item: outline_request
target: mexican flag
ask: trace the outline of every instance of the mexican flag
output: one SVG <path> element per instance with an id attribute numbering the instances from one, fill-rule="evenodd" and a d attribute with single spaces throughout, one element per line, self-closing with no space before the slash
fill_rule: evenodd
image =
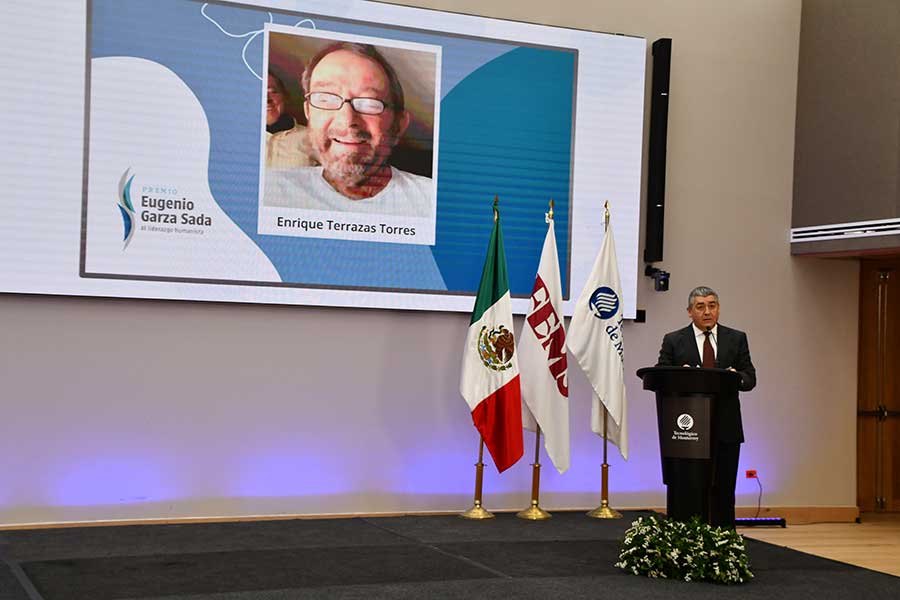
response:
<path id="1" fill-rule="evenodd" d="M 502 472 L 514 464 L 523 454 L 522 411 L 518 358 L 515 354 L 512 313 L 506 262 L 498 212 L 495 206 L 495 219 L 482 276 L 464 348 L 460 391 L 470 408 L 474 424 L 482 436 L 498 470 Z"/>

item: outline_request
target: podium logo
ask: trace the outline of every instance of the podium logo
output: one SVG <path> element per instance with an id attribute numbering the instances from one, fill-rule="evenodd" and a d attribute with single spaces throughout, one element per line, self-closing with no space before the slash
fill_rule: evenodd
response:
<path id="1" fill-rule="evenodd" d="M 594 291 L 589 300 L 589 306 L 595 317 L 605 320 L 612 318 L 617 314 L 619 306 L 619 299 L 615 291 L 611 287 L 603 286 Z"/>
<path id="2" fill-rule="evenodd" d="M 679 428 L 685 431 L 690 430 L 694 425 L 694 420 L 691 415 L 685 413 L 680 415 L 677 419 L 676 422 Z"/>

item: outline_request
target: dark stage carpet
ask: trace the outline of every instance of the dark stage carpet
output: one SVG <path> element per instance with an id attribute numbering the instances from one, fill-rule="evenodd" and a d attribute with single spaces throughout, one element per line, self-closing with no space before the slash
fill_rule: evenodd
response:
<path id="1" fill-rule="evenodd" d="M 549 522 L 526 522 L 506 513 L 491 521 L 473 522 L 454 516 L 422 516 L 175 525 L 110 527 L 0 532 L 0 600 L 272 600 L 318 598 L 364 599 L 381 598 L 568 598 L 651 599 L 806 598 L 820 600 L 832 598 L 900 598 L 900 579 L 752 540 L 747 541 L 755 579 L 746 585 L 728 587 L 709 584 L 654 580 L 628 575 L 613 567 L 624 531 L 639 513 L 629 513 L 620 521 L 593 520 L 580 513 L 556 513 Z"/>

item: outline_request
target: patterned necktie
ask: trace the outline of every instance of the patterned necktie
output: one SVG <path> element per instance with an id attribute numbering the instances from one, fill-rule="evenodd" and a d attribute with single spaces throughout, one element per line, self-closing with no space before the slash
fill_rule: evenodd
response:
<path id="1" fill-rule="evenodd" d="M 705 339 L 703 345 L 703 350 L 702 367 L 707 368 L 715 368 L 715 354 L 710 339 L 711 335 L 711 331 L 706 331 L 704 332 Z"/>

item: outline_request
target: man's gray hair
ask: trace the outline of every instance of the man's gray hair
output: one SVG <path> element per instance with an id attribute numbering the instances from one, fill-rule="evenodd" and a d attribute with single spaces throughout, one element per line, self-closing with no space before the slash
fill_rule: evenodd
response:
<path id="1" fill-rule="evenodd" d="M 711 288 L 704 286 L 698 286 L 693 289 L 689 294 L 688 300 L 688 304 L 687 308 L 690 309 L 693 305 L 694 298 L 699 297 L 714 296 L 718 302 L 718 294 Z"/>

